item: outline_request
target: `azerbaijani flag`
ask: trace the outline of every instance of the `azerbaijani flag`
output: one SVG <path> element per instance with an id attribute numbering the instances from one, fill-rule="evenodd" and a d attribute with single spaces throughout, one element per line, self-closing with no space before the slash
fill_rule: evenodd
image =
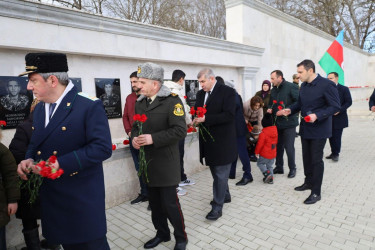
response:
<path id="1" fill-rule="evenodd" d="M 344 85 L 344 71 L 343 50 L 344 30 L 342 30 L 337 37 L 335 41 L 334 41 L 320 60 L 319 63 L 323 70 L 328 74 L 332 72 L 334 72 L 338 73 L 339 77 L 339 83 L 343 85 Z"/>

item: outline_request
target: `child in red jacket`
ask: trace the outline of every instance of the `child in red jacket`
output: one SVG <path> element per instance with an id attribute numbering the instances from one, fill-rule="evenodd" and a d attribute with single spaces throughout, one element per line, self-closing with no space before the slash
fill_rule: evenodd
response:
<path id="1" fill-rule="evenodd" d="M 276 148 L 278 136 L 277 127 L 273 125 L 273 122 L 271 114 L 266 113 L 262 120 L 263 129 L 259 136 L 259 138 L 255 150 L 255 154 L 258 158 L 257 165 L 263 174 L 264 175 L 263 182 L 270 184 L 273 184 L 273 165 L 275 161 L 276 155 Z"/>

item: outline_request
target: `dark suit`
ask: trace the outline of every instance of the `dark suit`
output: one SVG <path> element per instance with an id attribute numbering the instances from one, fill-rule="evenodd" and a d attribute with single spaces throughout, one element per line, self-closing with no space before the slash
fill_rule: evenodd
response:
<path id="1" fill-rule="evenodd" d="M 348 127 L 348 119 L 347 110 L 352 104 L 352 100 L 350 92 L 348 87 L 338 84 L 337 87 L 338 92 L 340 100 L 341 107 L 339 112 L 341 112 L 338 114 L 333 116 L 332 119 L 332 135 L 329 139 L 332 155 L 337 156 L 339 155 L 341 148 L 341 141 L 343 130 L 344 128 Z"/>
<path id="2" fill-rule="evenodd" d="M 205 136 L 206 140 L 203 139 L 201 133 L 199 133 L 200 160 L 203 165 L 203 157 L 205 161 L 205 164 L 209 166 L 214 179 L 213 188 L 213 210 L 221 212 L 225 197 L 229 198 L 228 178 L 231 164 L 238 156 L 236 140 L 235 115 L 236 106 L 235 97 L 235 90 L 227 86 L 223 85 L 215 84 L 212 92 L 206 103 L 207 112 L 205 115 L 205 121 L 203 124 L 211 134 L 214 139 L 214 142 L 209 136 Z M 195 108 L 204 106 L 206 92 L 200 90 L 197 94 Z"/>
<path id="3" fill-rule="evenodd" d="M 56 180 L 44 179 L 40 192 L 43 236 L 51 243 L 63 244 L 64 249 L 76 249 L 83 247 L 82 243 L 89 242 L 97 244 L 96 249 L 109 249 L 105 237 L 106 233 L 105 198 L 105 192 L 102 162 L 110 157 L 112 153 L 111 137 L 108 122 L 102 102 L 96 98 L 89 98 L 78 92 L 74 86 L 62 100 L 47 126 L 45 126 L 45 103 L 39 103 L 34 110 L 33 132 L 29 148 L 26 154 L 26 159 L 31 158 L 36 161 L 46 160 L 52 155 L 56 154 L 60 167 L 64 170 L 64 174 Z M 78 248 L 71 248 L 70 244 L 80 244 Z M 107 245 L 102 248 L 97 247 L 102 243 Z M 80 248 L 84 250 L 93 248 Z"/>
<path id="4" fill-rule="evenodd" d="M 318 75 L 311 83 L 304 82 L 301 86 L 298 102 L 290 106 L 291 114 L 294 114 L 300 111 L 303 118 L 309 114 L 316 114 L 317 120 L 313 123 L 306 123 L 303 119 L 300 125 L 300 131 L 302 146 L 303 161 L 305 178 L 305 183 L 312 188 L 311 190 L 312 194 L 320 195 L 324 170 L 323 151 L 327 138 L 331 137 L 332 133 L 332 115 L 340 110 L 340 102 L 337 89 L 332 81 L 331 81 Z"/>

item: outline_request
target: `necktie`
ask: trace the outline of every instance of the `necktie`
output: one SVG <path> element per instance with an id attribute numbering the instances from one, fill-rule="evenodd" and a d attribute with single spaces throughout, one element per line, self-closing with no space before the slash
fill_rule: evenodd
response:
<path id="1" fill-rule="evenodd" d="M 56 106 L 56 103 L 51 103 L 49 107 L 49 119 L 51 119 L 53 112 Z"/>
<path id="2" fill-rule="evenodd" d="M 148 107 L 152 101 L 152 99 L 151 98 L 147 98 L 146 103 L 147 108 Z"/>
<path id="3" fill-rule="evenodd" d="M 207 97 L 205 101 L 205 105 L 206 104 L 210 97 L 211 91 L 208 91 L 207 93 Z"/>

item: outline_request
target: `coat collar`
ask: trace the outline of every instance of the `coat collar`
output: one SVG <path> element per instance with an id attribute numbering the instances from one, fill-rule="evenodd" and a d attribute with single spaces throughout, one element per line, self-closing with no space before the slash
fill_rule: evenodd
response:
<path id="1" fill-rule="evenodd" d="M 38 112 L 34 114 L 34 124 L 37 129 L 33 132 L 33 137 L 35 133 L 35 146 L 38 146 L 62 123 L 73 108 L 73 104 L 78 93 L 76 87 L 73 87 L 66 95 L 61 102 L 50 121 L 46 127 L 44 127 L 45 121 L 45 109 L 44 107 L 45 103 L 40 103 L 41 107 Z"/>
<path id="2" fill-rule="evenodd" d="M 146 96 L 142 95 L 139 96 L 137 100 L 137 102 L 140 102 L 142 106 L 142 108 L 146 111 L 151 110 L 155 108 L 160 105 L 161 105 L 160 99 L 162 99 L 169 96 L 171 93 L 170 89 L 167 87 L 163 85 L 162 85 L 157 94 L 155 99 L 149 106 L 148 108 L 146 105 L 146 101 L 141 102 L 143 101 L 142 100 L 146 99 Z"/>

